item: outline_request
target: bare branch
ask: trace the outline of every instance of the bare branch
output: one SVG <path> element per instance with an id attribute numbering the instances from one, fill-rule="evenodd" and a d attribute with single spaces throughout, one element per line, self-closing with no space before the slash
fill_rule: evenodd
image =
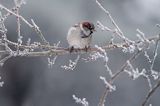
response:
<path id="1" fill-rule="evenodd" d="M 0 3 L 0 7 L 1 9 L 6 11 L 13 15 L 16 15 L 14 16 L 18 17 L 23 21 L 30 27 L 33 28 L 33 25 L 31 24 L 25 19 L 20 15 L 17 14 L 8 9 L 1 4 Z"/>
<path id="2" fill-rule="evenodd" d="M 131 62 L 135 60 L 142 51 L 138 51 L 133 55 L 131 55 L 133 56 L 129 58 L 122 66 L 119 71 L 116 72 L 112 77 L 109 82 L 111 84 L 113 84 L 114 80 L 123 72 L 124 72 L 124 68 L 125 69 L 127 65 L 127 61 L 130 61 Z M 110 89 L 108 88 L 110 87 L 106 87 L 100 99 L 99 106 L 104 106 L 105 100 L 108 94 Z"/>
<path id="3" fill-rule="evenodd" d="M 103 11 L 104 11 L 109 18 L 115 28 L 116 29 L 111 29 L 107 27 L 103 27 L 106 29 L 104 30 L 111 31 L 113 33 L 114 33 L 120 37 L 124 42 L 128 43 L 132 43 L 132 41 L 125 37 L 123 33 L 119 27 L 116 23 L 115 21 L 108 10 L 106 10 L 103 6 L 99 1 L 100 0 L 96 0 L 96 2 L 98 5 L 102 10 Z M 98 25 L 99 23 L 102 27 L 103 25 L 99 22 L 98 20 Z"/>
<path id="4" fill-rule="evenodd" d="M 14 12 L 5 7 L 6 7 L 0 4 L 0 7 L 1 9 L 6 11 L 11 14 L 14 15 L 17 17 L 17 25 L 18 25 L 18 35 L 20 37 L 20 20 L 19 19 L 21 19 L 23 22 L 25 22 L 30 28 L 34 29 L 39 35 L 41 39 L 44 42 L 44 44 L 48 45 L 49 44 L 44 37 L 40 29 L 39 29 L 39 27 L 35 24 L 35 22 L 33 21 L 33 19 L 31 20 L 32 24 L 29 23 L 24 17 L 18 14 L 19 13 L 18 11 L 20 10 L 17 8 L 17 10 L 15 14 Z M 32 24 L 34 24 L 32 25 Z"/>
<path id="5" fill-rule="evenodd" d="M 159 37 L 158 35 L 159 39 L 156 40 L 155 49 L 154 48 L 153 58 L 151 62 L 151 68 L 150 66 L 151 72 L 153 70 L 153 66 L 156 58 L 158 49 L 158 44 L 160 39 L 160 35 L 159 33 Z"/>
<path id="6" fill-rule="evenodd" d="M 44 44 L 49 45 L 49 41 L 48 43 L 47 41 L 39 28 L 35 23 L 33 19 L 31 19 L 31 21 L 36 31 L 43 42 Z"/>
<path id="7" fill-rule="evenodd" d="M 99 6 L 106 14 L 110 19 L 112 23 L 120 33 L 123 37 L 124 36 L 123 33 L 118 26 L 112 17 L 108 10 L 106 10 L 98 0 L 96 0 L 96 2 Z"/>
<path id="8" fill-rule="evenodd" d="M 148 101 L 153 94 L 157 89 L 159 86 L 160 88 L 160 79 L 157 84 L 150 90 L 146 96 L 146 97 L 143 103 L 142 102 L 142 106 L 145 106 Z"/>

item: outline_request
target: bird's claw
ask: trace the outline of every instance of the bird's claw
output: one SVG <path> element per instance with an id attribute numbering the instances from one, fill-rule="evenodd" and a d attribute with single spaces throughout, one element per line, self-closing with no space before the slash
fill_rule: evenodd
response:
<path id="1" fill-rule="evenodd" d="M 69 49 L 69 51 L 71 54 L 74 50 L 74 47 L 72 45 Z"/>

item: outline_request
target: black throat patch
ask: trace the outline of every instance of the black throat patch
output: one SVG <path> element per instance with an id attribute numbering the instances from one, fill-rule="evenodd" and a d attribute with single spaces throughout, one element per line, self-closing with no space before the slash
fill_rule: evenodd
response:
<path id="1" fill-rule="evenodd" d="M 90 32 L 87 36 L 82 30 L 81 32 L 81 38 L 87 38 L 91 36 L 93 32 L 91 30 Z"/>

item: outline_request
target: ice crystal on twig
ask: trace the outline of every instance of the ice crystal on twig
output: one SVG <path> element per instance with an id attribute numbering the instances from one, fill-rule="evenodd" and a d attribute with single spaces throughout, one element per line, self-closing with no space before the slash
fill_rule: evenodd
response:
<path id="1" fill-rule="evenodd" d="M 135 31 L 139 32 L 135 35 L 139 38 L 140 41 L 137 45 L 138 50 L 147 49 L 149 47 L 150 41 L 146 38 L 144 33 L 138 29 Z"/>
<path id="2" fill-rule="evenodd" d="M 104 56 L 100 54 L 102 53 L 97 52 L 93 52 L 95 53 L 90 54 L 88 58 L 81 58 L 86 62 L 95 61 L 100 58 L 104 57 Z"/>
<path id="3" fill-rule="evenodd" d="M 48 59 L 48 65 L 51 69 L 55 63 L 56 60 L 58 56 L 55 56 L 52 60 L 50 56 Z M 58 48 L 59 44 L 60 46 L 60 40 L 58 43 L 54 44 L 54 48 Z"/>
<path id="4" fill-rule="evenodd" d="M 5 61 L 12 57 L 12 55 L 8 55 L 10 56 L 7 56 L 0 60 L 0 66 L 3 66 Z"/>
<path id="5" fill-rule="evenodd" d="M 4 83 L 4 81 L 0 81 L 0 88 L 1 87 L 3 87 Z M 0 80 L 2 79 L 0 76 Z"/>
<path id="6" fill-rule="evenodd" d="M 114 31 L 113 29 L 111 30 L 110 28 L 102 26 L 104 25 L 102 24 L 98 21 L 98 25 L 101 29 L 102 27 L 102 31 L 103 30 L 111 31 L 111 32 L 116 34 L 116 36 L 117 34 L 119 38 L 120 37 L 124 42 L 129 44 L 133 42 L 132 41 L 125 37 L 123 33 L 119 27 L 116 23 L 115 21 L 108 10 L 103 7 L 102 3 L 99 2 L 99 0 L 96 0 L 97 5 L 99 6 L 101 10 L 105 12 L 105 13 L 109 18 L 114 27 Z"/>
<path id="7" fill-rule="evenodd" d="M 87 100 L 85 99 L 87 98 L 82 98 L 82 99 L 77 97 L 74 95 L 72 95 L 73 98 L 77 104 L 81 104 L 83 106 L 89 106 L 89 104 Z"/>
<path id="8" fill-rule="evenodd" d="M 109 68 L 108 63 L 109 57 L 108 59 L 107 52 L 103 49 L 101 48 L 103 47 L 100 47 L 97 45 L 94 46 L 100 51 L 99 54 L 100 57 L 103 58 L 105 65 L 106 69 L 109 73 L 109 74 L 112 78 L 113 75 L 112 70 Z"/>
<path id="9" fill-rule="evenodd" d="M 41 39 L 42 40 L 44 44 L 48 45 L 49 44 L 42 33 L 40 29 L 34 21 L 32 18 L 31 20 L 33 27 L 38 34 Z"/>
<path id="10" fill-rule="evenodd" d="M 156 70 L 151 70 L 151 75 L 155 81 L 156 80 L 160 77 L 160 72 L 154 71 Z"/>
<path id="11" fill-rule="evenodd" d="M 97 25 L 99 29 L 100 28 L 103 32 L 105 29 L 106 31 L 115 32 L 113 30 L 105 26 L 99 21 L 97 21 Z"/>
<path id="12" fill-rule="evenodd" d="M 150 89 L 152 89 L 152 86 L 151 81 L 149 77 L 149 75 L 147 75 L 147 73 L 145 69 L 142 69 L 141 73 L 138 68 L 134 69 L 134 68 L 130 62 L 131 61 L 127 61 L 127 66 L 125 70 L 123 71 L 129 74 L 129 76 L 133 78 L 133 80 L 134 80 L 140 77 L 141 76 L 142 76 L 147 79 L 147 81 L 149 85 Z"/>
<path id="13" fill-rule="evenodd" d="M 56 55 L 53 59 L 49 58 L 48 59 L 48 65 L 51 69 L 55 63 L 55 62 L 57 58 L 57 57 Z"/>
<path id="14" fill-rule="evenodd" d="M 96 47 L 98 51 L 93 53 L 89 55 L 89 57 L 85 59 L 85 58 L 82 59 L 86 61 L 85 62 L 95 61 L 100 58 L 102 58 L 104 61 L 104 66 L 105 66 L 107 71 L 108 71 L 110 76 L 112 77 L 113 76 L 112 71 L 109 67 L 108 64 L 108 59 L 109 61 L 107 54 L 107 52 L 105 51 L 106 50 L 101 47 L 97 45 L 95 45 L 95 49 Z"/>
<path id="15" fill-rule="evenodd" d="M 108 87 L 110 92 L 115 91 L 116 90 L 116 86 L 115 85 L 111 85 L 106 79 L 105 77 L 100 76 L 100 78 L 104 83 L 106 86 L 107 87 Z"/>
<path id="16" fill-rule="evenodd" d="M 153 56 L 153 58 L 151 62 L 151 67 L 150 68 L 151 74 L 152 76 L 155 80 L 159 78 L 159 73 L 153 70 L 153 65 L 154 67 L 155 60 L 157 56 L 158 49 L 159 39 L 160 41 L 160 36 L 159 34 L 159 38 L 156 42 L 154 51 Z"/>
<path id="17" fill-rule="evenodd" d="M 135 43 L 131 43 L 133 44 L 130 44 L 126 47 L 122 47 L 122 51 L 125 53 L 129 53 L 127 52 L 131 53 L 134 53 L 135 49 L 136 51 Z"/>
<path id="18" fill-rule="evenodd" d="M 147 59 L 150 64 L 151 62 L 151 61 L 150 57 L 147 52 L 148 51 L 144 51 L 144 55 Z"/>
<path id="19" fill-rule="evenodd" d="M 16 5 L 16 6 L 20 7 L 22 4 L 26 4 L 26 1 L 24 0 L 14 0 L 14 1 Z"/>
<path id="20" fill-rule="evenodd" d="M 74 70 L 80 58 L 80 55 L 78 55 L 76 59 L 74 61 L 70 60 L 69 61 L 69 65 L 67 66 L 68 65 L 63 65 L 60 67 L 66 70 Z"/>
<path id="21" fill-rule="evenodd" d="M 144 33 L 139 29 L 135 30 L 138 32 L 137 36 L 142 42 L 146 42 L 144 41 L 149 42 L 147 38 L 146 38 Z"/>

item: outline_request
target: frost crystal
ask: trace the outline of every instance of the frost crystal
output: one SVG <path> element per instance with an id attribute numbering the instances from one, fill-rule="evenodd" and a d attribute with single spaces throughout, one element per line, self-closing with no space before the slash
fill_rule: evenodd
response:
<path id="1" fill-rule="evenodd" d="M 101 51 L 101 56 L 104 60 L 105 64 L 105 66 L 111 77 L 113 76 L 112 70 L 109 68 L 108 63 L 108 59 L 109 61 L 107 54 L 107 52 L 103 49 L 100 47 L 97 46 L 99 45 L 95 45 L 96 48 Z"/>
<path id="2" fill-rule="evenodd" d="M 147 73 L 145 69 L 142 69 L 141 73 L 138 68 L 134 69 L 131 63 L 129 62 L 131 61 L 127 61 L 128 66 L 127 69 L 124 70 L 124 72 L 128 73 L 131 78 L 132 76 L 133 80 L 134 80 L 140 77 L 141 76 L 142 76 L 147 79 L 147 81 L 149 85 L 150 89 L 152 89 L 152 86 L 151 81 L 149 77 L 150 76 L 145 73 Z"/>
<path id="3" fill-rule="evenodd" d="M 146 38 L 144 33 L 138 29 L 137 30 L 138 34 L 135 35 L 139 38 L 140 41 L 137 45 L 138 50 L 140 50 L 140 51 L 145 48 L 146 49 L 149 47 L 150 41 Z"/>
<path id="4" fill-rule="evenodd" d="M 153 59 L 152 59 L 150 68 L 151 74 L 154 79 L 155 80 L 159 78 L 159 73 L 153 70 L 153 67 L 155 62 L 156 56 L 157 58 L 158 46 L 159 40 L 157 40 L 156 43 L 154 51 Z M 160 34 L 159 37 L 160 39 Z"/>
<path id="5" fill-rule="evenodd" d="M 14 1 L 16 5 L 16 6 L 20 7 L 22 4 L 26 4 L 25 0 L 14 0 Z"/>
<path id="6" fill-rule="evenodd" d="M 55 63 L 55 62 L 57 58 L 57 57 L 56 55 L 53 59 L 49 58 L 48 59 L 48 65 L 51 69 Z"/>
<path id="7" fill-rule="evenodd" d="M 144 33 L 139 29 L 135 30 L 138 32 L 137 37 L 143 42 L 149 42 L 147 38 L 146 38 Z"/>
<path id="8" fill-rule="evenodd" d="M 72 95 L 73 98 L 77 104 L 82 104 L 82 106 L 89 106 L 89 104 L 87 100 L 86 102 L 86 98 L 80 99 L 82 98 L 79 98 L 74 95 Z"/>
<path id="9" fill-rule="evenodd" d="M 97 45 L 94 46 L 98 49 L 99 52 L 95 52 L 92 56 L 91 54 L 90 57 L 86 60 L 90 60 L 88 61 L 93 60 L 97 60 L 98 58 L 102 58 L 104 61 L 105 65 L 104 65 L 109 73 L 110 76 L 112 77 L 113 76 L 112 71 L 109 67 L 108 64 L 108 60 L 109 60 L 107 55 L 107 51 L 106 53 L 105 49 L 102 48 Z"/>
<path id="10" fill-rule="evenodd" d="M 31 38 L 28 38 L 26 45 L 27 44 L 28 47 L 31 43 Z"/>
<path id="11" fill-rule="evenodd" d="M 97 25 L 102 31 L 106 30 L 109 31 L 113 31 L 111 29 L 105 26 L 99 21 L 97 21 Z"/>
<path id="12" fill-rule="evenodd" d="M 140 73 L 138 69 L 139 68 L 134 69 L 131 63 L 129 62 L 131 61 L 127 61 L 128 67 L 127 67 L 128 69 L 129 70 L 125 69 L 125 73 L 126 71 L 129 75 L 130 76 L 135 80 L 136 79 L 140 76 L 143 75 L 145 75 L 146 71 L 144 68 Z"/>
<path id="13" fill-rule="evenodd" d="M 106 79 L 105 77 L 100 76 L 100 78 L 104 83 L 106 86 L 107 87 L 109 88 L 110 92 L 115 91 L 116 90 L 116 86 L 114 84 L 114 86 L 109 83 Z"/>
<path id="14" fill-rule="evenodd" d="M 147 59 L 150 64 L 151 62 L 151 61 L 150 57 L 147 52 L 148 51 L 144 51 L 144 55 Z"/>
<path id="15" fill-rule="evenodd" d="M 127 46 L 129 47 L 122 47 L 123 49 L 121 50 L 125 53 L 129 53 L 127 52 L 132 53 L 136 50 L 134 49 L 136 49 L 134 43 L 129 45 Z"/>
<path id="16" fill-rule="evenodd" d="M 18 40 L 19 45 L 21 45 L 23 41 L 22 42 L 22 38 L 24 37 L 20 36 L 19 35 Z"/>
<path id="17" fill-rule="evenodd" d="M 160 73 L 154 70 L 151 70 L 151 76 L 155 79 L 153 80 L 157 80 L 160 76 Z"/>
<path id="18" fill-rule="evenodd" d="M 80 58 L 80 55 L 78 55 L 76 59 L 74 60 L 76 61 L 69 60 L 69 65 L 68 66 L 66 65 L 60 67 L 66 70 L 74 70 Z"/>
<path id="19" fill-rule="evenodd" d="M 0 87 L 3 87 L 4 83 L 4 82 L 5 81 L 0 81 Z M 1 80 L 1 76 L 0 79 Z"/>
<path id="20" fill-rule="evenodd" d="M 48 65 L 51 69 L 55 63 L 56 60 L 58 56 L 55 56 L 53 59 L 49 58 L 48 59 Z M 60 46 L 60 41 L 57 42 L 59 43 L 54 44 L 54 48 L 58 48 L 59 44 Z"/>

